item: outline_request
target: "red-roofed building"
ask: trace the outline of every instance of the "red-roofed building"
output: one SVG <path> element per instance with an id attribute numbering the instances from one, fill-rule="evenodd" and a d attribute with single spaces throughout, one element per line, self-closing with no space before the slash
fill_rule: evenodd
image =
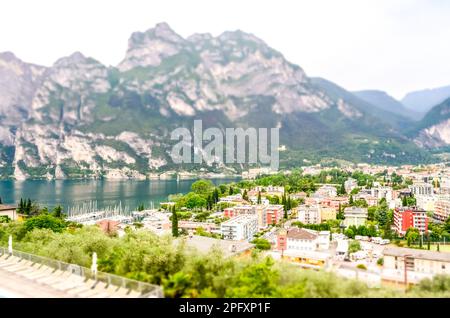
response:
<path id="1" fill-rule="evenodd" d="M 394 211 L 394 224 L 396 232 L 401 235 L 404 235 L 409 228 L 414 228 L 418 229 L 420 233 L 426 233 L 428 230 L 428 218 L 425 210 L 418 209 L 414 207 L 404 207 L 402 208 L 396 208 Z"/>

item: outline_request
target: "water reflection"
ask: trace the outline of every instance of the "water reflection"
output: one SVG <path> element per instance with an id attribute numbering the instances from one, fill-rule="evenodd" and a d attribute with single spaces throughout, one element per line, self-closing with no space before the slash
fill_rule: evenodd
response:
<path id="1" fill-rule="evenodd" d="M 167 200 L 168 195 L 172 194 L 188 192 L 194 180 L 182 180 L 177 182 L 176 180 L 57 180 L 53 181 L 39 180 L 13 181 L 15 180 L 4 180 L 0 182 L 0 196 L 3 202 L 7 204 L 19 203 L 20 198 L 29 198 L 44 206 L 52 207 L 59 204 L 66 207 L 82 204 L 83 202 L 96 201 L 99 208 L 109 206 L 113 206 L 121 203 L 133 209 L 141 203 L 150 208 L 152 201 L 155 206 L 160 202 Z M 215 184 L 219 184 L 238 180 L 236 179 L 216 179 L 212 180 Z"/>

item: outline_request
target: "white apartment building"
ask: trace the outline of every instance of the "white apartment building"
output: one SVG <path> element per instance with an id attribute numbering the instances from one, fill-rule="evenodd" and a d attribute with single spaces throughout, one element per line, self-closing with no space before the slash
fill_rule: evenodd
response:
<path id="1" fill-rule="evenodd" d="M 414 196 L 423 195 L 433 195 L 434 191 L 433 185 L 428 183 L 423 182 L 419 182 L 417 183 L 413 183 L 415 184 L 409 186 L 409 188 Z"/>
<path id="2" fill-rule="evenodd" d="M 326 185 L 322 185 L 315 193 L 325 197 L 333 197 L 337 196 L 337 190 L 334 186 Z"/>
<path id="3" fill-rule="evenodd" d="M 416 199 L 416 205 L 417 207 L 426 211 L 434 211 L 435 209 L 435 203 L 437 199 L 434 195 L 419 195 L 415 197 Z"/>
<path id="4" fill-rule="evenodd" d="M 225 240 L 233 240 L 238 241 L 245 240 L 249 241 L 249 240 L 253 239 L 254 234 L 256 234 L 258 230 L 258 219 L 257 215 L 246 214 L 237 216 L 221 224 L 221 232 Z"/>
<path id="5" fill-rule="evenodd" d="M 386 199 L 387 203 L 389 203 L 393 198 L 393 189 L 390 187 L 382 187 L 381 186 L 374 188 L 370 189 L 371 193 L 370 192 L 371 196 L 375 197 L 379 200 L 384 199 L 382 198 Z"/>
<path id="6" fill-rule="evenodd" d="M 445 222 L 450 216 L 450 194 L 446 194 L 448 195 L 438 195 L 434 204 L 434 212 L 433 217 L 436 221 L 441 222 Z"/>
<path id="7" fill-rule="evenodd" d="M 364 225 L 367 220 L 368 214 L 368 209 L 366 208 L 354 207 L 348 207 L 344 209 L 344 216 L 345 218 L 343 222 L 346 227 L 352 226 L 353 225 L 357 227 L 361 225 Z"/>
<path id="8" fill-rule="evenodd" d="M 312 206 L 302 205 L 297 208 L 297 217 L 298 221 L 303 223 L 306 224 L 319 224 L 321 221 L 320 215 L 320 211 L 318 206 Z"/>
<path id="9" fill-rule="evenodd" d="M 309 251 L 328 250 L 330 245 L 329 236 L 330 238 L 330 231 L 323 231 L 319 232 L 311 230 L 300 228 L 290 228 L 287 232 L 281 231 L 281 234 L 279 234 L 279 240 L 281 236 L 285 236 L 286 246 L 285 250 L 292 251 Z"/>

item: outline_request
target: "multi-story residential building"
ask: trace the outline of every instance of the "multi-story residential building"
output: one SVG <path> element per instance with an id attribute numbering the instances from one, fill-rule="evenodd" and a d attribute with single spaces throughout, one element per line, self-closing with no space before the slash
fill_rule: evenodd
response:
<path id="1" fill-rule="evenodd" d="M 336 208 L 325 206 L 320 205 L 319 208 L 320 216 L 320 220 L 321 222 L 325 222 L 329 220 L 335 220 L 336 218 L 337 211 Z"/>
<path id="2" fill-rule="evenodd" d="M 420 233 L 426 233 L 428 230 L 428 219 L 425 210 L 422 210 L 415 207 L 403 207 L 394 209 L 394 226 L 397 233 L 403 236 L 410 227 L 418 229 Z"/>
<path id="3" fill-rule="evenodd" d="M 378 205 L 378 199 L 370 194 L 365 193 L 363 192 L 364 193 L 359 193 L 353 196 L 353 199 L 356 200 L 365 200 L 369 207 L 370 206 L 374 206 Z"/>
<path id="4" fill-rule="evenodd" d="M 357 226 L 364 225 L 367 220 L 368 214 L 368 210 L 367 208 L 355 207 L 348 207 L 344 209 L 344 218 L 345 216 L 344 222 L 343 222 L 346 227 L 353 226 Z"/>
<path id="5" fill-rule="evenodd" d="M 349 193 L 358 186 L 357 182 L 358 181 L 352 178 L 348 178 L 344 183 L 344 187 L 346 192 Z"/>
<path id="6" fill-rule="evenodd" d="M 435 203 L 437 199 L 437 197 L 433 195 L 419 195 L 415 197 L 416 199 L 416 205 L 417 207 L 426 211 L 434 211 L 435 209 Z"/>
<path id="7" fill-rule="evenodd" d="M 371 193 L 371 196 L 375 197 L 379 200 L 384 199 L 382 198 L 386 199 L 387 203 L 389 203 L 392 199 L 393 201 L 393 191 L 391 187 L 384 187 L 378 186 L 380 187 L 375 187 L 370 189 Z"/>
<path id="8" fill-rule="evenodd" d="M 283 196 L 283 195 L 285 191 L 284 187 L 280 186 L 266 186 L 268 187 L 260 186 L 256 186 L 255 188 L 251 190 L 251 194 L 253 195 L 257 195 L 259 192 L 262 195 L 279 196 L 279 197 Z"/>
<path id="9" fill-rule="evenodd" d="M 391 247 L 386 247 L 383 252 L 383 257 L 384 261 L 382 275 L 382 279 L 386 281 L 395 281 L 409 284 L 412 283 L 416 283 L 425 278 L 431 278 L 434 276 L 439 274 L 450 275 L 450 253 L 446 253 L 415 249 Z"/>
<path id="10" fill-rule="evenodd" d="M 311 230 L 300 228 L 292 228 L 285 230 L 280 230 L 277 237 L 277 250 L 288 250 L 311 251 L 325 250 L 329 249 L 330 241 L 329 242 L 330 232 L 328 231 L 323 231 L 319 232 Z"/>
<path id="11" fill-rule="evenodd" d="M 225 208 L 223 212 L 223 216 L 231 218 L 241 215 L 256 215 L 258 220 L 258 227 L 262 229 L 268 226 L 267 225 L 273 223 L 267 223 L 268 219 L 267 218 L 267 214 L 266 210 L 268 206 L 266 205 L 240 205 L 232 207 Z"/>
<path id="12" fill-rule="evenodd" d="M 225 240 L 234 240 L 238 241 L 243 240 L 251 240 L 258 230 L 258 220 L 256 215 L 244 214 L 246 215 L 240 215 L 222 223 L 221 226 L 221 232 Z"/>
<path id="13" fill-rule="evenodd" d="M 319 224 L 321 221 L 319 207 L 317 206 L 310 206 L 302 205 L 298 207 L 297 208 L 297 217 L 299 222 L 301 222 L 305 224 Z"/>
<path id="14" fill-rule="evenodd" d="M 242 198 L 242 194 L 238 193 L 238 194 L 226 196 L 219 199 L 219 203 L 223 203 L 238 204 L 245 204 L 246 202 L 247 201 Z"/>
<path id="15" fill-rule="evenodd" d="M 328 185 L 324 185 L 320 187 L 316 192 L 319 196 L 329 197 L 333 197 L 337 196 L 337 189 L 333 186 Z"/>
<path id="16" fill-rule="evenodd" d="M 412 194 L 415 196 L 422 195 L 433 195 L 434 191 L 433 185 L 428 183 L 423 182 L 419 182 L 418 183 L 414 183 L 414 184 L 409 186 L 410 189 Z"/>
<path id="17" fill-rule="evenodd" d="M 433 219 L 434 219 L 439 222 L 445 222 L 450 216 L 450 194 L 446 195 L 438 195 L 434 204 L 434 210 Z"/>
<path id="18" fill-rule="evenodd" d="M 268 205 L 266 208 L 266 223 L 267 225 L 276 224 L 283 218 L 284 213 L 284 209 L 283 205 Z"/>

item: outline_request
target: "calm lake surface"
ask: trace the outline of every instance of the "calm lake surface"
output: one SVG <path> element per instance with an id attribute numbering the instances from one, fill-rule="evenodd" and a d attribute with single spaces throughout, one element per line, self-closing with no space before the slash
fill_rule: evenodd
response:
<path id="1" fill-rule="evenodd" d="M 57 205 L 61 205 L 66 209 L 72 207 L 81 206 L 84 204 L 96 204 L 98 208 L 118 206 L 119 204 L 132 210 L 136 208 L 139 204 L 144 204 L 146 208 L 157 207 L 160 202 L 165 202 L 170 194 L 185 193 L 189 192 L 192 184 L 196 180 L 181 180 L 177 182 L 176 180 L 56 180 L 52 181 L 40 180 L 28 180 L 24 181 L 2 180 L 0 183 L 0 196 L 4 204 L 9 204 L 18 203 L 21 198 L 29 198 L 33 201 L 37 202 L 42 206 L 53 207 Z M 213 184 L 218 184 L 232 182 L 239 179 L 212 179 Z"/>

